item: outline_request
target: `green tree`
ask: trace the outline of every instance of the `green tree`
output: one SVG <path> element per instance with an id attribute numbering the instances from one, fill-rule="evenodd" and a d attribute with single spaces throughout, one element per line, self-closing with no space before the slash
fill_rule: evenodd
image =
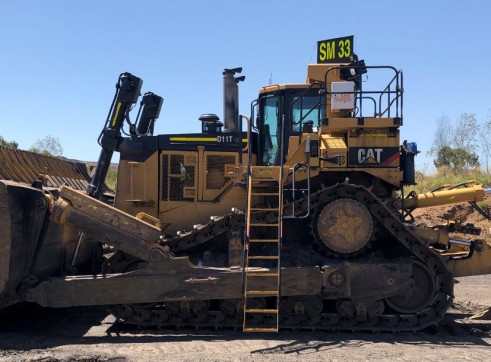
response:
<path id="1" fill-rule="evenodd" d="M 58 157 L 63 155 L 63 149 L 58 138 L 49 135 L 42 139 L 38 139 L 29 150 L 29 151 L 38 153 L 51 156 L 56 156 Z"/>
<path id="2" fill-rule="evenodd" d="M 441 148 L 451 145 L 452 140 L 454 131 L 452 126 L 451 121 L 448 116 L 444 115 L 442 117 L 436 120 L 436 130 L 434 135 L 433 146 L 428 153 L 431 155 L 436 155 Z"/>
<path id="3" fill-rule="evenodd" d="M 465 171 L 475 167 L 479 166 L 479 157 L 476 151 L 478 148 L 477 137 L 480 127 L 474 114 L 464 113 L 460 117 L 454 126 L 446 115 L 437 120 L 437 127 L 434 137 L 433 146 L 428 153 L 434 157 L 433 162 L 436 168 L 443 168 L 444 171 L 449 169 L 454 173 Z"/>
<path id="4" fill-rule="evenodd" d="M 479 166 L 479 159 L 476 153 L 465 150 L 461 148 L 453 148 L 448 146 L 444 146 L 438 150 L 436 157 L 434 160 L 434 165 L 438 168 L 443 166 L 448 167 L 454 171 L 458 172 L 469 169 L 473 167 Z"/>
<path id="5" fill-rule="evenodd" d="M 477 142 L 476 136 L 480 133 L 480 126 L 477 121 L 475 114 L 463 113 L 455 124 L 452 142 L 454 147 L 457 149 L 461 149 L 471 153 L 475 152 L 478 147 Z"/>
<path id="6" fill-rule="evenodd" d="M 490 169 L 491 147 L 491 120 L 487 120 L 481 127 L 481 131 L 479 134 L 479 138 L 480 144 L 481 154 L 487 173 L 490 173 Z"/>
<path id="7" fill-rule="evenodd" d="M 14 141 L 9 141 L 5 140 L 0 134 L 0 146 L 6 147 L 14 149 L 18 149 L 18 143 Z"/>

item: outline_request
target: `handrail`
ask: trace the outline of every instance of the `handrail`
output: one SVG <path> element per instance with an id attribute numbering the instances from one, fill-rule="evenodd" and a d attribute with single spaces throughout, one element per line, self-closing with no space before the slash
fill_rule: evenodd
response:
<path id="1" fill-rule="evenodd" d="M 311 185 L 310 181 L 311 181 L 310 167 L 308 161 L 306 162 L 301 162 L 297 163 L 293 166 L 292 173 L 292 184 L 291 188 L 285 189 L 283 191 L 292 191 L 292 198 L 293 202 L 291 203 L 292 209 L 291 214 L 287 216 L 283 216 L 284 218 L 289 219 L 304 219 L 310 216 L 310 191 Z M 296 215 L 296 209 L 295 205 L 296 197 L 295 192 L 303 192 L 307 191 L 307 198 L 306 196 L 307 204 L 307 212 L 303 215 Z M 296 184 L 296 180 L 295 175 L 298 169 L 302 168 L 306 168 L 307 172 L 307 178 L 306 176 L 307 184 L 306 188 L 297 189 Z"/>
<path id="2" fill-rule="evenodd" d="M 387 113 L 390 118 L 390 109 L 392 105 L 396 102 L 396 115 L 400 114 L 399 113 L 399 104 L 398 99 L 401 98 L 401 104 L 402 102 L 402 95 L 403 91 L 402 84 L 402 70 L 398 70 L 386 87 L 381 91 L 379 98 L 379 110 L 378 115 L 380 117 L 386 113 Z M 387 104 L 387 108 L 383 112 L 381 107 L 382 103 L 382 98 L 386 93 L 388 100 Z M 396 96 L 394 99 L 390 100 L 390 94 L 394 94 L 395 92 Z M 391 90 L 391 85 L 395 82 L 396 82 L 394 91 Z M 401 82 L 401 86 L 399 86 L 399 78 Z M 402 111 L 402 103 L 401 105 L 401 113 Z"/>
<path id="3" fill-rule="evenodd" d="M 280 166 L 282 167 L 284 163 L 284 138 L 285 130 L 284 132 L 285 120 L 285 114 L 283 114 L 281 120 L 281 128 L 280 130 L 281 134 L 279 138 L 279 144 L 278 148 L 280 153 Z"/>
<path id="4" fill-rule="evenodd" d="M 243 118 L 244 119 L 245 119 L 247 123 L 247 142 L 245 147 L 243 149 L 242 147 L 242 152 L 245 152 L 249 150 L 250 134 L 251 134 L 250 129 L 250 118 L 246 116 L 242 115 L 240 115 L 239 118 L 241 118 L 241 123 Z M 239 144 L 242 144 L 242 140 L 238 140 L 240 141 Z M 242 137 L 242 132 L 240 132 L 240 137 Z"/>
<path id="5" fill-rule="evenodd" d="M 390 117 L 391 108 L 395 105 L 395 117 L 403 118 L 403 72 L 392 66 L 356 66 L 345 65 L 329 68 L 324 75 L 324 90 L 326 95 L 339 94 L 353 94 L 358 95 L 359 113 L 358 117 L 363 117 L 363 99 L 370 99 L 375 102 L 375 117 L 381 117 L 386 114 Z M 394 76 L 390 80 L 383 90 L 362 90 L 362 82 L 359 83 L 359 89 L 349 92 L 333 92 L 329 90 L 327 86 L 328 74 L 334 70 L 351 69 L 385 69 L 394 72 Z M 387 107 L 382 110 L 383 97 L 387 96 Z M 367 95 L 372 95 L 378 95 L 378 102 L 372 97 L 367 97 Z M 392 99 L 391 95 L 395 95 Z"/>
<path id="6" fill-rule="evenodd" d="M 376 117 L 377 113 L 377 104 L 376 100 L 372 97 L 364 96 L 366 97 L 360 97 L 358 98 L 361 103 L 362 99 L 368 99 L 372 101 L 373 101 L 374 109 L 374 117 Z M 355 112 L 355 116 L 356 114 L 358 112 Z"/>
<path id="7" fill-rule="evenodd" d="M 260 130 L 257 128 L 257 124 L 255 127 L 254 122 L 254 107 L 258 105 L 259 102 L 258 99 L 256 99 L 251 102 L 251 119 L 250 117 L 251 123 L 251 129 L 253 129 L 257 131 Z"/>

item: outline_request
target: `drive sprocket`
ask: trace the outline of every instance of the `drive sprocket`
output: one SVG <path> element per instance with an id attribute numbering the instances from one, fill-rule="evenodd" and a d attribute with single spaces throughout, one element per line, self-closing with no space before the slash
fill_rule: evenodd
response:
<path id="1" fill-rule="evenodd" d="M 333 254 L 344 257 L 348 257 L 357 254 L 368 246 L 373 234 L 373 220 L 371 214 L 363 204 L 355 199 L 347 198 L 340 198 L 330 202 L 319 208 L 313 222 L 312 226 L 317 242 Z"/>

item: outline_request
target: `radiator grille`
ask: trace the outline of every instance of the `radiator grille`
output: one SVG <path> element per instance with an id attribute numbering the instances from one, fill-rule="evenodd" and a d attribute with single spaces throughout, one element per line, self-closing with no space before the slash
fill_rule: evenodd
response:
<path id="1" fill-rule="evenodd" d="M 207 155 L 206 160 L 206 189 L 213 190 L 219 190 L 233 177 L 227 176 L 226 169 L 226 165 L 233 165 L 236 163 L 235 156 L 217 155 Z"/>
<path id="2" fill-rule="evenodd" d="M 196 194 L 196 165 L 188 163 L 197 161 L 195 156 L 186 156 L 183 154 L 162 154 L 162 184 L 161 201 L 194 201 Z"/>

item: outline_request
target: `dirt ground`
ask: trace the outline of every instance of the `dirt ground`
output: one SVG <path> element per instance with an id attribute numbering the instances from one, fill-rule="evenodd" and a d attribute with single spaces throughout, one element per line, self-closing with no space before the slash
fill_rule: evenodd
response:
<path id="1" fill-rule="evenodd" d="M 139 329 L 115 323 L 114 318 L 102 308 L 45 309 L 37 307 L 11 311 L 0 316 L 0 361 L 9 361 L 202 361 L 256 361 L 337 360 L 434 361 L 491 360 L 491 320 L 470 320 L 470 316 L 491 306 L 491 275 L 457 278 L 454 306 L 439 325 L 417 333 L 371 333 L 301 332 L 283 331 L 278 334 L 245 334 L 239 331 L 206 331 Z M 471 222 L 483 229 L 482 236 L 489 237 L 491 224 L 475 213 L 471 214 L 465 205 L 444 210 L 440 208 L 426 209 L 417 214 L 419 222 L 428 226 L 443 223 L 445 217 L 460 218 L 466 222 Z"/>
<path id="2" fill-rule="evenodd" d="M 419 360 L 434 361 L 491 360 L 491 320 L 468 320 L 469 315 L 491 306 L 491 279 L 489 275 L 460 278 L 456 288 L 456 298 L 454 306 L 440 325 L 417 333 L 320 333 L 287 331 L 276 334 L 250 335 L 238 331 L 144 330 L 113 323 L 115 319 L 100 308 L 80 308 L 56 310 L 37 308 L 12 312 L 3 316 L 0 325 L 0 360 L 5 361 L 172 361 L 252 361 L 341 360 L 373 360 L 410 361 Z"/>

